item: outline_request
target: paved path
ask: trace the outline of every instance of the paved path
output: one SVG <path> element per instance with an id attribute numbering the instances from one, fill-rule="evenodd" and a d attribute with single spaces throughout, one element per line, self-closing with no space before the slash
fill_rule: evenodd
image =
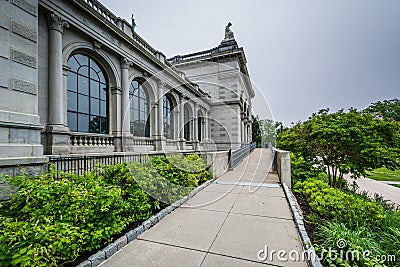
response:
<path id="1" fill-rule="evenodd" d="M 257 255 L 260 250 L 279 250 L 302 252 L 302 246 L 283 189 L 279 186 L 277 175 L 268 173 L 271 163 L 271 157 L 269 149 L 257 149 L 233 171 L 226 173 L 195 196 L 129 244 L 101 265 L 102 267 L 115 266 L 279 266 L 307 266 L 306 262 L 283 262 L 278 260 L 275 253 L 272 260 L 260 260 Z"/>
<path id="2" fill-rule="evenodd" d="M 397 205 L 400 205 L 400 188 L 386 184 L 385 183 L 368 178 L 361 177 L 361 178 L 356 179 L 355 181 L 359 188 L 359 192 L 367 191 L 369 192 L 369 196 L 373 197 L 375 193 L 380 195 L 385 199 Z M 353 183 L 354 179 L 350 178 L 350 175 L 345 175 L 346 180 L 347 180 L 350 185 Z"/>

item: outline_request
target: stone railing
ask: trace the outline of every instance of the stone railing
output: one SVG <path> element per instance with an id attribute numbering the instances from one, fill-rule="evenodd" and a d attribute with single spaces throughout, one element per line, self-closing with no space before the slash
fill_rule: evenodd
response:
<path id="1" fill-rule="evenodd" d="M 178 142 L 177 140 L 167 140 L 166 142 L 166 146 L 177 146 Z"/>
<path id="2" fill-rule="evenodd" d="M 178 55 L 168 59 L 166 59 L 172 63 L 175 63 L 183 61 L 193 60 L 202 58 L 210 56 L 221 53 L 230 52 L 234 51 L 234 50 L 238 49 L 236 42 L 234 44 L 230 44 L 226 45 L 227 44 L 222 44 L 217 47 L 207 50 L 193 53 L 185 55 Z"/>
<path id="3" fill-rule="evenodd" d="M 73 146 L 113 146 L 114 144 L 113 137 L 109 135 L 88 134 L 84 133 L 73 133 L 70 137 L 70 145 Z"/>
<path id="4" fill-rule="evenodd" d="M 133 32 L 132 36 L 134 41 L 142 47 L 153 55 L 156 56 L 157 50 L 154 49 L 150 44 L 137 34 L 138 33 Z"/>
<path id="5" fill-rule="evenodd" d="M 96 134 L 84 133 L 77 133 L 73 132 L 70 137 L 70 153 L 73 154 L 99 153 L 106 153 L 114 151 L 114 137 L 109 135 Z"/>
<path id="6" fill-rule="evenodd" d="M 115 15 L 108 9 L 97 0 L 80 0 L 87 4 L 87 5 L 97 13 L 99 14 L 108 21 L 118 28 L 126 33 L 127 33 L 122 25 L 123 24 L 127 24 L 125 25 L 129 27 L 126 27 L 128 31 L 131 31 L 127 28 L 132 28 L 130 24 L 124 20 L 123 20 Z M 132 32 L 132 38 L 135 42 L 153 55 L 156 56 L 157 52 L 158 51 L 151 46 L 151 45 L 135 32 Z"/>
<path id="7" fill-rule="evenodd" d="M 286 184 L 290 189 L 291 187 L 291 171 L 290 156 L 290 152 L 288 151 L 280 150 L 275 148 L 271 148 L 272 155 L 274 160 L 273 165 L 274 170 L 277 171 L 280 181 L 282 184 Z"/>
<path id="8" fill-rule="evenodd" d="M 114 15 L 114 14 L 98 1 L 96 0 L 83 0 L 85 3 L 99 14 L 108 21 L 117 26 L 118 17 Z"/>
<path id="9" fill-rule="evenodd" d="M 136 146 L 153 146 L 153 142 L 152 138 L 146 137 L 134 137 L 133 141 L 133 145 Z"/>

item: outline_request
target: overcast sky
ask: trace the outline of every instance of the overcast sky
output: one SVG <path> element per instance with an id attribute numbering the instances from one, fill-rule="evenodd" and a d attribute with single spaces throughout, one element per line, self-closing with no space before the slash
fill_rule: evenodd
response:
<path id="1" fill-rule="evenodd" d="M 282 121 L 288 126 L 293 122 L 306 120 L 312 113 L 327 107 L 333 110 L 352 107 L 361 109 L 378 100 L 400 97 L 400 0 L 332 0 L 328 1 L 312 0 L 292 0 L 226 1 L 214 0 L 188 1 L 181 0 L 155 1 L 101 0 L 101 2 L 117 15 L 130 21 L 131 13 L 135 14 L 138 33 L 155 48 L 161 51 L 168 57 L 209 49 L 218 45 L 224 37 L 224 27 L 230 21 L 234 24 L 231 28 L 239 45 L 244 48 L 252 81 L 264 95 L 270 105 L 275 120 Z M 267 108 L 261 100 L 261 93 L 257 92 L 254 112 L 262 115 Z"/>

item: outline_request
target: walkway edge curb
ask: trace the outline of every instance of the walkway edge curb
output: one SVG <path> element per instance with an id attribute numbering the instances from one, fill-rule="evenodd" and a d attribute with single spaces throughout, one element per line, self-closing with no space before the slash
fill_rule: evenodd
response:
<path id="1" fill-rule="evenodd" d="M 173 211 L 179 207 L 188 200 L 194 196 L 210 184 L 216 180 L 216 178 L 214 178 L 193 189 L 189 194 L 178 200 L 149 218 L 140 225 L 135 228 L 119 238 L 113 242 L 103 249 L 97 252 L 92 255 L 86 260 L 80 263 L 77 267 L 94 267 L 98 266 L 120 250 L 128 244 L 134 240 L 141 234 L 149 229 L 156 224 Z"/>
<path id="2" fill-rule="evenodd" d="M 311 241 L 308 235 L 304 226 L 304 221 L 302 216 L 299 211 L 299 205 L 296 199 L 293 195 L 291 191 L 285 183 L 283 183 L 282 186 L 284 190 L 286 198 L 289 203 L 290 208 L 295 221 L 296 226 L 298 230 L 299 234 L 301 238 L 303 249 L 310 252 L 306 255 L 314 255 L 314 257 L 308 257 L 308 265 L 312 267 L 321 267 L 323 266 L 318 258 L 314 248 L 311 243 Z"/>

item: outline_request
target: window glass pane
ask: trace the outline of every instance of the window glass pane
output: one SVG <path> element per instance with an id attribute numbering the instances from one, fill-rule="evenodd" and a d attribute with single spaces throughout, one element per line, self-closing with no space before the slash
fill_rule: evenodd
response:
<path id="1" fill-rule="evenodd" d="M 98 98 L 100 97 L 99 90 L 99 84 L 100 86 L 99 82 L 91 80 L 90 81 L 90 96 L 93 97 Z"/>
<path id="2" fill-rule="evenodd" d="M 106 100 L 107 98 L 106 99 L 107 93 L 107 87 L 104 85 L 100 84 L 100 97 L 102 100 Z"/>
<path id="3" fill-rule="evenodd" d="M 98 74 L 100 81 L 101 82 L 105 84 L 106 82 L 105 78 L 102 72 L 98 72 Z"/>
<path id="4" fill-rule="evenodd" d="M 90 101 L 91 105 L 90 106 L 90 114 L 93 115 L 100 115 L 100 104 L 99 102 L 100 100 L 93 98 L 91 98 Z"/>
<path id="5" fill-rule="evenodd" d="M 133 89 L 138 89 L 139 87 L 139 85 L 138 81 L 135 80 L 131 82 L 131 85 Z"/>
<path id="6" fill-rule="evenodd" d="M 89 91 L 89 79 L 85 77 L 78 75 L 78 92 L 82 94 L 88 95 Z"/>
<path id="7" fill-rule="evenodd" d="M 100 115 L 105 117 L 109 116 L 107 114 L 107 102 L 105 101 L 100 100 Z"/>
<path id="8" fill-rule="evenodd" d="M 78 74 L 88 77 L 89 77 L 89 68 L 86 66 L 82 66 L 80 69 L 79 67 Z"/>
<path id="9" fill-rule="evenodd" d="M 80 66 L 74 57 L 70 57 L 68 60 L 67 64 L 69 68 L 70 66 L 71 70 L 72 71 L 77 72 L 77 71 Z"/>
<path id="10" fill-rule="evenodd" d="M 75 92 L 77 91 L 77 75 L 75 73 L 69 72 L 68 71 L 67 78 L 67 89 Z"/>
<path id="11" fill-rule="evenodd" d="M 78 131 L 81 132 L 89 132 L 89 115 L 82 114 L 78 114 Z"/>
<path id="12" fill-rule="evenodd" d="M 69 127 L 71 131 L 77 131 L 77 115 L 76 113 L 68 112 L 67 115 L 67 121 L 68 127 Z"/>
<path id="13" fill-rule="evenodd" d="M 75 59 L 78 61 L 81 66 L 84 65 L 88 65 L 88 57 L 85 55 L 80 54 L 76 54 L 75 56 L 74 54 Z"/>
<path id="14" fill-rule="evenodd" d="M 90 67 L 94 69 L 95 72 L 97 72 L 101 71 L 99 65 L 94 61 L 92 60 L 94 59 L 90 59 Z"/>
<path id="15" fill-rule="evenodd" d="M 90 79 L 92 79 L 98 81 L 99 81 L 99 78 L 97 73 L 91 68 L 90 69 Z"/>
<path id="16" fill-rule="evenodd" d="M 96 116 L 90 116 L 89 128 L 89 132 L 92 133 L 99 133 L 100 131 L 100 118 Z"/>
<path id="17" fill-rule="evenodd" d="M 86 96 L 78 94 L 78 111 L 84 113 L 89 113 L 89 98 Z"/>
<path id="18" fill-rule="evenodd" d="M 108 134 L 108 119 L 104 117 L 100 117 L 100 133 L 103 134 Z"/>
<path id="19" fill-rule="evenodd" d="M 133 117 L 132 118 L 133 122 L 137 122 L 139 118 L 138 110 L 135 109 L 133 112 Z"/>
<path id="20" fill-rule="evenodd" d="M 145 100 L 146 99 L 140 98 L 139 99 L 139 104 L 140 110 L 144 110 Z"/>
<path id="21" fill-rule="evenodd" d="M 71 111 L 77 111 L 77 94 L 73 92 L 67 91 L 67 109 Z"/>

